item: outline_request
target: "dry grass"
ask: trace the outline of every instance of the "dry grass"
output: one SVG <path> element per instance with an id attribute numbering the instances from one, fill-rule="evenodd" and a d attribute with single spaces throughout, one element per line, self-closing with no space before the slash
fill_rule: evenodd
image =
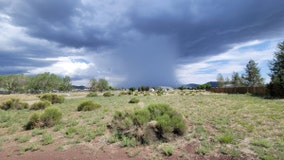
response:
<path id="1" fill-rule="evenodd" d="M 88 144 L 97 139 L 102 139 L 102 145 L 107 145 L 107 140 L 111 135 L 106 126 L 111 121 L 115 110 L 120 110 L 125 108 L 146 106 L 153 103 L 168 103 L 185 117 L 189 123 L 189 128 L 187 133 L 184 137 L 168 143 L 175 148 L 174 153 L 182 153 L 181 149 L 189 143 L 194 142 L 199 145 L 195 152 L 198 154 L 215 155 L 220 154 L 227 154 L 235 157 L 254 156 L 263 159 L 284 159 L 283 149 L 284 143 L 284 100 L 269 100 L 247 95 L 238 95 L 216 94 L 206 92 L 190 91 L 172 91 L 162 96 L 151 95 L 146 97 L 142 94 L 127 96 L 129 95 L 118 96 L 118 92 L 112 97 L 104 97 L 100 95 L 93 98 L 86 98 L 87 93 L 71 93 L 63 104 L 56 104 L 64 113 L 62 122 L 54 127 L 38 130 L 24 131 L 22 126 L 27 122 L 29 117 L 33 111 L 26 110 L 16 111 L 4 111 L 0 110 L 0 147 L 2 150 L 16 144 L 25 150 L 39 149 L 43 148 L 43 134 L 48 133 L 50 139 L 59 147 L 63 149 L 73 145 L 82 144 Z M 81 102 L 86 100 L 90 100 L 96 103 L 102 104 L 102 107 L 95 111 L 87 112 L 77 112 L 77 107 Z M 0 95 L 0 103 L 10 98 L 19 98 L 24 101 L 37 101 L 37 95 Z M 160 149 L 154 144 L 150 146 L 151 152 L 145 157 L 159 157 L 163 156 Z M 140 104 L 129 104 L 128 100 L 134 97 L 140 98 Z M 33 135 L 29 140 L 15 141 L 15 137 L 21 136 L 26 137 Z M 35 146 L 28 145 L 29 143 L 36 144 Z"/>
<path id="2" fill-rule="evenodd" d="M 28 102 L 30 101 L 34 101 L 38 100 L 37 96 L 32 94 L 12 94 L 10 95 L 0 95 L 0 102 L 1 104 L 7 100 L 11 98 L 16 98 L 21 100 L 22 101 Z"/>

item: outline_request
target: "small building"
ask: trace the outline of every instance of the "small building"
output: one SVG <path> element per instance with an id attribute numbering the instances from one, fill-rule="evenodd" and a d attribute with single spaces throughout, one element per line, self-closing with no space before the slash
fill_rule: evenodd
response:
<path id="1" fill-rule="evenodd" d="M 174 89 L 172 87 L 166 86 L 161 86 L 158 88 L 162 88 L 163 92 L 173 91 Z"/>
<path id="2" fill-rule="evenodd" d="M 5 88 L 0 88 L 0 94 L 9 94 L 8 90 L 4 89 Z"/>
<path id="3" fill-rule="evenodd" d="M 149 92 L 155 92 L 155 89 L 153 88 L 149 88 Z"/>

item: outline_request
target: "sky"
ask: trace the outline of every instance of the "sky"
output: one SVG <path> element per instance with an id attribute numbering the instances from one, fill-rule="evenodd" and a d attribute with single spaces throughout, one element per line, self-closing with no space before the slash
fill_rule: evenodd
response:
<path id="1" fill-rule="evenodd" d="M 220 0 L 98 0 L 27 0 L 23 1 L 15 0 L 0 0 L 0 74 L 20 74 L 33 75 L 48 72 L 63 76 L 70 76 L 74 85 L 87 85 L 91 78 L 105 78 L 112 86 L 125 87 L 146 85 L 155 86 L 177 86 L 182 84 L 195 83 L 201 84 L 210 81 L 215 81 L 218 73 L 230 78 L 233 72 L 244 73 L 245 66 L 251 58 L 257 63 L 265 82 L 269 82 L 269 62 L 273 59 L 273 55 L 277 50 L 277 43 L 284 41 L 284 0 L 240 0 L 236 1 Z"/>

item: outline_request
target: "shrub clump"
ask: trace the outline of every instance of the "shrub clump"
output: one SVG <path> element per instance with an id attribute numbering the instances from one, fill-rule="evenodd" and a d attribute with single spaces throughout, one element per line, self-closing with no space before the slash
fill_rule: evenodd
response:
<path id="1" fill-rule="evenodd" d="M 174 137 L 183 135 L 187 131 L 187 126 L 185 121 L 182 115 L 177 112 L 168 105 L 166 104 L 154 104 L 144 108 L 136 108 L 132 110 L 116 111 L 110 127 L 119 139 L 123 137 L 135 138 L 139 143 L 144 144 L 150 143 L 156 141 L 171 141 Z"/>
<path id="2" fill-rule="evenodd" d="M 163 89 L 161 88 L 160 87 L 157 91 L 157 95 L 160 96 L 162 96 L 164 93 Z"/>
<path id="3" fill-rule="evenodd" d="M 40 100 L 44 101 L 44 100 L 48 101 L 52 104 L 59 103 L 64 103 L 65 98 L 64 97 L 64 96 L 53 94 L 44 94 L 39 97 L 40 99 Z"/>
<path id="4" fill-rule="evenodd" d="M 150 96 L 150 93 L 149 92 L 145 92 L 144 95 L 145 96 Z"/>
<path id="5" fill-rule="evenodd" d="M 219 140 L 221 143 L 226 143 L 226 144 L 234 142 L 233 141 L 233 137 L 232 137 L 228 135 L 224 135 L 220 137 Z"/>
<path id="6" fill-rule="evenodd" d="M 91 101 L 84 101 L 86 102 L 82 102 L 78 107 L 77 110 L 80 111 L 91 111 L 97 109 L 101 107 L 101 105 L 93 102 Z"/>
<path id="7" fill-rule="evenodd" d="M 97 97 L 99 95 L 95 92 L 92 92 L 86 95 L 88 96 L 85 97 Z"/>
<path id="8" fill-rule="evenodd" d="M 6 110 L 13 109 L 17 110 L 26 109 L 29 107 L 28 103 L 22 102 L 19 101 L 21 100 L 12 98 L 8 100 L 7 101 L 2 103 L 2 105 L 0 107 L 2 110 Z"/>
<path id="9" fill-rule="evenodd" d="M 165 144 L 161 146 L 162 153 L 167 156 L 171 156 L 173 153 L 175 148 L 174 147 L 174 146 L 167 144 Z"/>
<path id="10" fill-rule="evenodd" d="M 117 95 L 119 96 L 128 95 L 132 95 L 134 93 L 131 91 L 122 91 Z"/>
<path id="11" fill-rule="evenodd" d="M 27 130 L 37 128 L 51 127 L 59 123 L 62 117 L 62 112 L 56 107 L 49 107 L 45 109 L 43 113 L 33 113 L 30 117 L 28 122 L 25 127 Z"/>
<path id="12" fill-rule="evenodd" d="M 40 101 L 38 102 L 37 102 L 33 104 L 32 105 L 30 108 L 30 110 L 41 110 L 46 108 L 52 104 L 48 101 Z"/>
<path id="13" fill-rule="evenodd" d="M 110 92 L 106 92 L 102 95 L 105 97 L 110 97 L 115 95 Z"/>
<path id="14" fill-rule="evenodd" d="M 140 100 L 137 98 L 133 98 L 128 102 L 131 103 L 139 103 Z"/>

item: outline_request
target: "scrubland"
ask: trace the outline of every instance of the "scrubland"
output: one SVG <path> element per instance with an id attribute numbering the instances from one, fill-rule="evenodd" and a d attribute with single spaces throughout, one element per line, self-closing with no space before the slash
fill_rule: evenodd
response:
<path id="1" fill-rule="evenodd" d="M 28 129 L 25 127 L 30 120 L 31 115 L 35 113 L 43 114 L 44 110 L 32 110 L 27 108 L 19 110 L 12 109 L 8 110 L 0 110 L 0 153 L 2 152 L 0 159 L 13 156 L 15 154 L 20 156 L 30 152 L 44 151 L 51 146 L 53 150 L 58 152 L 70 149 L 75 146 L 86 146 L 96 150 L 110 149 L 114 147 L 124 148 L 123 151 L 129 158 L 154 159 L 163 159 L 173 157 L 176 159 L 189 159 L 193 156 L 204 157 L 216 157 L 225 156 L 237 159 L 284 159 L 284 100 L 278 99 L 271 100 L 246 94 L 242 95 L 238 94 L 216 94 L 203 91 L 180 91 L 176 90 L 161 94 L 145 92 L 135 92 L 131 95 L 118 92 L 113 92 L 104 97 L 102 93 L 93 94 L 96 96 L 87 96 L 87 93 L 72 93 L 67 95 L 61 94 L 66 97 L 64 103 L 59 103 L 51 104 L 51 107 L 57 107 L 62 114 L 60 121 L 48 126 L 41 125 Z M 133 136 L 138 134 L 129 134 L 129 132 L 136 132 L 138 128 L 131 130 L 131 125 L 135 124 L 142 128 L 142 125 L 134 121 L 123 121 L 123 123 L 129 123 L 129 131 L 125 136 L 120 134 L 115 129 L 114 119 L 118 113 L 136 110 L 140 110 L 154 104 L 166 104 L 172 108 L 176 113 L 172 114 L 180 117 L 185 121 L 186 129 L 181 134 L 177 134 L 168 138 L 164 136 L 156 141 L 152 141 L 149 143 L 142 143 Z M 18 98 L 21 102 L 25 102 L 31 105 L 39 101 L 38 95 L 0 95 L 0 105 L 11 98 Z M 78 106 L 83 103 L 90 105 L 92 101 L 97 107 L 89 106 L 85 109 L 78 110 Z M 162 121 L 163 125 L 168 126 L 167 121 Z M 135 97 L 135 103 L 129 102 Z M 175 133 L 174 128 L 170 132 Z"/>

